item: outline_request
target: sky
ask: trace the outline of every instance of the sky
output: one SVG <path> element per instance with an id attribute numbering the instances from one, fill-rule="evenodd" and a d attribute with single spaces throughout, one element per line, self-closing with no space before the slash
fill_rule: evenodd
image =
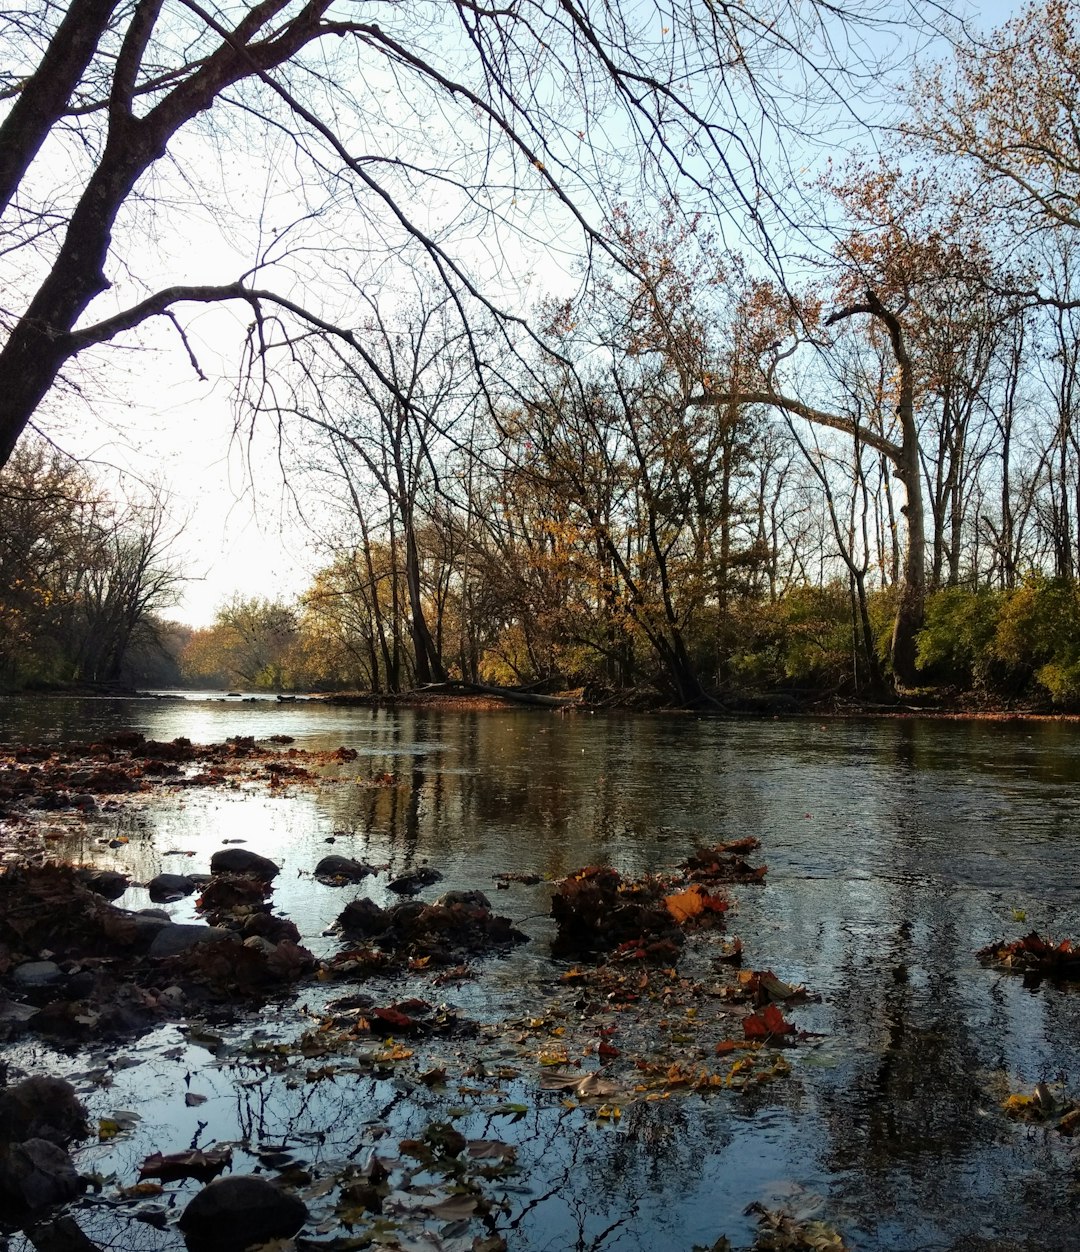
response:
<path id="1" fill-rule="evenodd" d="M 217 607 L 232 595 L 293 598 L 302 591 L 322 559 L 321 536 L 300 521 L 278 453 L 274 432 L 263 422 L 239 433 L 235 432 L 236 411 L 230 378 L 236 373 L 231 351 L 242 331 L 242 315 L 235 311 L 211 311 L 183 317 L 193 348 L 210 381 L 199 381 L 174 331 L 165 322 L 141 329 L 138 337 L 146 350 L 125 353 L 123 348 L 107 348 L 100 357 L 110 380 L 77 411 L 59 410 L 60 421 L 48 425 L 66 450 L 93 463 L 105 478 L 122 488 L 139 490 L 138 484 L 156 484 L 164 491 L 178 536 L 174 554 L 187 576 L 181 598 L 168 615 L 195 627 L 209 625 Z M 185 230 L 162 241 L 162 271 L 186 275 L 189 265 L 218 282 L 243 270 L 243 232 L 227 241 L 204 215 L 190 213 Z M 512 244 L 509 269 L 530 276 L 533 294 L 540 293 L 539 273 L 548 287 L 571 286 L 564 257 L 526 252 L 523 244 Z M 236 203 L 237 218 L 264 224 L 271 181 L 267 171 L 278 165 L 281 151 L 252 155 L 249 203 Z M 993 25 L 1007 17 L 1010 6 L 998 0 L 979 9 L 981 21 Z M 284 217 L 300 207 L 278 189 Z"/>

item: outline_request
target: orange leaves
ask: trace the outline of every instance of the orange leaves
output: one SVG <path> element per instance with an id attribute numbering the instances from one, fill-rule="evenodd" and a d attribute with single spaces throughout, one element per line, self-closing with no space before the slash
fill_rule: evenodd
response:
<path id="1" fill-rule="evenodd" d="M 795 1033 L 795 1027 L 789 1022 L 785 1020 L 781 1011 L 775 1004 L 769 1003 L 760 1014 L 751 1014 L 744 1019 L 743 1026 L 746 1039 L 766 1039 L 777 1036 L 783 1036 Z"/>
<path id="2" fill-rule="evenodd" d="M 684 892 L 674 894 L 664 897 L 664 905 L 675 921 L 682 925 L 691 920 L 711 913 L 722 914 L 727 911 L 729 904 L 726 898 L 710 894 L 701 884 L 694 884 Z"/>

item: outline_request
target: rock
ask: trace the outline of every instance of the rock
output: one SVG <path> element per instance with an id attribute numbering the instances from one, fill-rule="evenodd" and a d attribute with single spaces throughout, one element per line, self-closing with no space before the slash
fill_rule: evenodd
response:
<path id="1" fill-rule="evenodd" d="M 377 872 L 373 867 L 363 862 L 341 855 L 332 854 L 322 858 L 315 868 L 315 877 L 322 879 L 336 879 L 354 883 Z"/>
<path id="2" fill-rule="evenodd" d="M 246 937 L 256 935 L 271 940 L 275 945 L 285 940 L 299 945 L 301 937 L 298 927 L 289 919 L 261 912 L 250 915 L 245 919 L 240 932 Z"/>
<path id="3" fill-rule="evenodd" d="M 118 899 L 126 891 L 130 881 L 127 875 L 116 871 L 93 869 L 81 869 L 77 871 L 77 876 L 88 889 L 110 901 Z"/>
<path id="4" fill-rule="evenodd" d="M 251 1245 L 294 1235 L 306 1221 L 308 1213 L 306 1205 L 296 1197 L 286 1193 L 265 1179 L 250 1175 L 234 1175 L 212 1181 L 189 1202 L 178 1223 L 192 1252 L 237 1252 Z"/>
<path id="5" fill-rule="evenodd" d="M 89 1239 L 71 1216 L 67 1215 L 53 1221 L 38 1223 L 27 1231 L 27 1237 L 37 1252 L 100 1252 L 98 1246 Z"/>
<path id="6" fill-rule="evenodd" d="M 449 907 L 455 905 L 464 905 L 479 908 L 490 909 L 491 905 L 489 898 L 480 890 L 452 890 L 441 895 L 435 902 L 436 906 Z"/>
<path id="7" fill-rule="evenodd" d="M 20 1004 L 7 999 L 0 998 L 0 1039 L 8 1038 L 19 1033 L 36 1013 L 36 1009 L 32 1005 Z"/>
<path id="8" fill-rule="evenodd" d="M 390 927 L 392 919 L 388 911 L 384 910 L 369 898 L 363 897 L 350 902 L 336 919 L 335 926 L 346 934 L 352 934 L 368 937 L 383 933 Z"/>
<path id="9" fill-rule="evenodd" d="M 186 875 L 161 873 L 147 883 L 150 899 L 157 903 L 170 901 L 190 895 L 195 889 L 195 883 L 192 878 Z"/>
<path id="10" fill-rule="evenodd" d="M 440 872 L 429 867 L 422 867 L 410 873 L 399 876 L 388 884 L 390 890 L 402 895 L 412 895 L 416 894 L 425 887 L 441 880 L 443 876 Z"/>
<path id="11" fill-rule="evenodd" d="M 73 1141 L 85 1137 L 88 1132 L 84 1107 L 78 1099 L 73 1086 L 64 1079 L 35 1075 L 9 1087 L 0 1088 L 0 1144 L 32 1139 L 44 1139 L 65 1147 Z"/>
<path id="12" fill-rule="evenodd" d="M 37 988 L 46 987 L 59 983 L 64 976 L 58 965 L 51 961 L 42 961 L 26 962 L 16 967 L 12 976 L 16 985 L 23 988 Z"/>
<path id="13" fill-rule="evenodd" d="M 238 847 L 230 847 L 217 851 L 211 858 L 211 874 L 234 873 L 258 877 L 266 882 L 279 875 L 280 867 L 270 860 L 246 849 Z"/>
<path id="14" fill-rule="evenodd" d="M 0 1198 L 10 1210 L 36 1211 L 71 1200 L 81 1192 L 85 1185 L 66 1150 L 45 1139 L 32 1138 L 0 1148 Z"/>
<path id="15" fill-rule="evenodd" d="M 237 936 L 232 932 L 221 928 L 189 924 L 179 924 L 167 923 L 158 930 L 149 948 L 148 955 L 152 958 L 161 958 L 175 956 L 203 943 L 237 942 Z"/>
<path id="16" fill-rule="evenodd" d="M 130 920 L 134 931 L 132 943 L 135 948 L 146 951 L 160 931 L 173 924 L 167 915 L 163 915 L 157 910 L 145 910 L 137 912 L 124 912 L 124 916 Z"/>

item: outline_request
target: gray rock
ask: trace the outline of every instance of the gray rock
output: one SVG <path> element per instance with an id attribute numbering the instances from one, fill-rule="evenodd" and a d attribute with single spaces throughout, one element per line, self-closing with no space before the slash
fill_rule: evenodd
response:
<path id="1" fill-rule="evenodd" d="M 45 1139 L 64 1146 L 84 1137 L 88 1132 L 84 1107 L 78 1099 L 74 1087 L 64 1079 L 45 1076 L 34 1076 L 0 1090 L 0 1144 L 32 1139 Z"/>
<path id="2" fill-rule="evenodd" d="M 217 1179 L 209 1184 L 189 1202 L 178 1223 L 192 1252 L 238 1252 L 247 1247 L 273 1239 L 291 1237 L 303 1226 L 308 1214 L 307 1206 L 297 1197 L 287 1194 L 266 1179 L 250 1175 L 237 1175 Z"/>
<path id="3" fill-rule="evenodd" d="M 281 868 L 267 858 L 243 848 L 229 847 L 214 853 L 211 859 L 211 874 L 232 873 L 251 875 L 268 882 L 279 874 Z"/>
<path id="4" fill-rule="evenodd" d="M 359 882 L 366 877 L 376 873 L 375 869 L 370 865 L 342 855 L 331 854 L 322 858 L 315 868 L 315 876 L 319 878 L 336 879 L 351 883 Z"/>
<path id="5" fill-rule="evenodd" d="M 12 1210 L 35 1211 L 71 1200 L 80 1193 L 85 1185 L 65 1149 L 45 1139 L 32 1138 L 20 1143 L 10 1144 L 0 1149 L 0 1196 Z"/>
<path id="6" fill-rule="evenodd" d="M 191 894 L 195 889 L 195 884 L 192 878 L 186 875 L 164 873 L 160 873 L 150 881 L 147 885 L 151 901 L 158 902 L 164 902 L 181 898 Z"/>
<path id="7" fill-rule="evenodd" d="M 64 975 L 58 966 L 53 961 L 44 961 L 26 962 L 17 966 L 13 972 L 13 980 L 17 986 L 25 988 L 47 987 L 61 981 Z"/>
<path id="8" fill-rule="evenodd" d="M 149 947 L 148 954 L 151 958 L 161 958 L 175 956 L 203 943 L 237 942 L 238 938 L 233 932 L 220 928 L 191 924 L 186 925 L 168 923 L 159 929 Z"/>

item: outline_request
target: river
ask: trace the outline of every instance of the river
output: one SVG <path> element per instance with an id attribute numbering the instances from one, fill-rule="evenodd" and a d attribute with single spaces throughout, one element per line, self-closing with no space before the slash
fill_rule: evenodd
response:
<path id="1" fill-rule="evenodd" d="M 699 844 L 756 835 L 768 885 L 734 890 L 739 909 L 729 926 L 746 944 L 748 963 L 810 987 L 822 1000 L 798 1010 L 798 1025 L 822 1038 L 793 1052 L 791 1077 L 746 1095 L 686 1096 L 609 1125 L 586 1122 L 531 1093 L 530 1113 L 513 1127 L 527 1176 L 504 1226 L 511 1252 L 664 1249 L 687 1252 L 727 1234 L 737 1246 L 753 1241 L 753 1201 L 827 1219 L 859 1250 L 986 1252 L 1080 1248 L 1076 1220 L 1078 1143 L 1003 1116 L 1001 1099 L 1044 1080 L 1080 1098 L 1080 987 L 1035 987 L 978 965 L 977 948 L 1033 930 L 1058 938 L 1080 934 L 1080 727 L 1067 723 L 919 720 L 748 721 L 525 711 L 388 711 L 205 698 L 178 700 L 0 700 L 0 742 L 69 739 L 127 726 L 156 739 L 291 735 L 299 748 L 355 748 L 336 785 L 278 796 L 244 791 L 189 793 L 112 815 L 106 833 L 128 835 L 127 845 L 107 850 L 99 826 L 69 844 L 70 855 L 123 869 L 140 881 L 171 867 L 163 852 L 190 851 L 189 867 L 203 870 L 223 839 L 240 839 L 285 867 L 273 900 L 319 955 L 337 943 L 323 933 L 347 897 L 304 876 L 328 847 L 400 870 L 428 861 L 446 874 L 441 888 L 491 887 L 495 872 L 532 871 L 553 879 L 581 865 L 606 862 L 631 874 L 673 865 Z M 198 1077 L 209 1104 L 179 1111 L 162 1094 L 192 1055 L 162 1059 L 163 1039 L 150 1039 L 131 1051 L 141 1065 L 117 1072 L 106 1102 L 141 1101 L 143 1128 L 128 1142 L 126 1167 L 161 1143 L 162 1118 L 181 1147 L 207 1118 L 219 1139 L 240 1139 L 256 1114 L 216 1070 Z M 547 978 L 547 888 L 515 884 L 494 901 L 534 938 L 464 997 L 470 1010 L 517 1002 L 525 1013 L 534 983 Z M 358 1105 L 322 1094 L 299 1107 L 294 1092 L 258 1089 L 263 1135 L 320 1135 L 369 1122 L 385 1093 L 374 1083 Z M 123 1246 L 165 1248 L 167 1235 L 131 1224 Z M 106 1144 L 94 1158 L 122 1171 L 125 1155 Z M 85 1059 L 56 1060 L 38 1049 L 31 1060 L 78 1069 Z M 354 782 L 391 774 L 394 784 L 373 789 Z M 142 906 L 146 895 L 133 887 L 120 904 Z"/>

